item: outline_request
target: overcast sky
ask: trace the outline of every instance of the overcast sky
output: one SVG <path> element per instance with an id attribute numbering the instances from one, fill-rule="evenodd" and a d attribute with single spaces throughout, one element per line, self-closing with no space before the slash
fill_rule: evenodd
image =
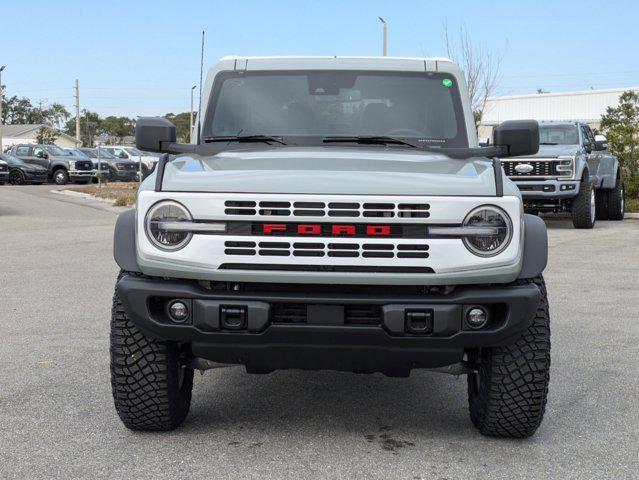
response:
<path id="1" fill-rule="evenodd" d="M 7 65 L 2 77 L 8 95 L 28 96 L 32 101 L 61 102 L 72 111 L 74 80 L 80 79 L 81 106 L 104 115 L 156 115 L 189 110 L 189 90 L 199 79 L 200 31 L 206 30 L 205 69 L 225 55 L 378 55 L 381 51 L 381 26 L 377 16 L 383 16 L 389 24 L 389 56 L 445 56 L 444 23 L 453 34 L 463 25 L 478 46 L 504 54 L 498 94 L 534 93 L 538 88 L 555 92 L 586 89 L 639 86 L 639 2 L 628 0 L 602 2 L 585 0 L 489 1 L 373 1 L 369 0 L 277 1 L 161 1 L 49 1 L 31 0 L 23 2 L 3 2 L 0 11 L 0 65 Z"/>

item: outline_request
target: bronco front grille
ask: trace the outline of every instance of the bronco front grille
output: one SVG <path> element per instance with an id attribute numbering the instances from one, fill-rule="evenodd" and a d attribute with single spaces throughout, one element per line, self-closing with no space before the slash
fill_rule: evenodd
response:
<path id="1" fill-rule="evenodd" d="M 560 174 L 556 168 L 559 163 L 559 160 L 542 160 L 538 161 L 516 160 L 501 160 L 506 175 L 510 177 L 544 177 L 559 176 Z M 528 173 L 517 172 L 516 167 L 523 164 L 527 164 L 532 166 L 533 170 Z"/>
<path id="2" fill-rule="evenodd" d="M 424 259 L 429 257 L 429 245 L 421 243 L 410 244 L 376 243 L 360 241 L 355 241 L 347 243 L 327 243 L 318 241 L 308 242 L 277 242 L 225 241 L 225 254 L 230 256 L 295 257 L 310 257 L 373 258 L 420 258 Z"/>
<path id="3" fill-rule="evenodd" d="M 381 203 L 351 202 L 292 201 L 262 201 L 240 200 L 230 200 L 225 202 L 225 215 L 238 215 L 272 217 L 314 217 L 355 218 L 361 217 L 372 218 L 428 218 L 430 214 L 430 205 L 426 203 L 401 203 L 385 202 Z"/>

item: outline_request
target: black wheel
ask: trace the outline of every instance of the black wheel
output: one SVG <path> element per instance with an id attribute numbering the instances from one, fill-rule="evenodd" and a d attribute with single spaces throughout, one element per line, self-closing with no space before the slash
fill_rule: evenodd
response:
<path id="1" fill-rule="evenodd" d="M 609 220 L 608 205 L 608 190 L 597 189 L 595 192 L 595 202 L 596 216 L 596 220 Z"/>
<path id="2" fill-rule="evenodd" d="M 66 185 L 69 181 L 68 173 L 67 172 L 64 168 L 61 168 L 53 172 L 53 180 L 56 185 Z"/>
<path id="3" fill-rule="evenodd" d="M 10 172 L 9 177 L 9 183 L 12 185 L 25 185 L 26 183 L 26 179 L 24 174 L 18 170 L 14 170 Z"/>
<path id="4" fill-rule="evenodd" d="M 588 177 L 584 177 L 581 181 L 578 194 L 573 200 L 571 209 L 573 224 L 576 229 L 590 229 L 594 227 L 596 219 L 596 203 L 595 190 L 592 184 L 589 182 Z"/>
<path id="5" fill-rule="evenodd" d="M 542 275 L 534 279 L 519 282 L 533 282 L 539 287 L 542 295 L 531 325 L 516 341 L 506 346 L 480 349 L 468 352 L 469 361 L 477 363 L 478 371 L 468 376 L 469 409 L 472 422 L 481 433 L 488 436 L 515 438 L 525 438 L 534 434 L 542 421 L 547 400 L 550 364 L 550 322 L 546 288 Z"/>
<path id="6" fill-rule="evenodd" d="M 180 349 L 178 343 L 151 339 L 144 336 L 128 318 L 116 293 L 113 299 L 110 342 L 111 374 L 111 383 L 116 411 L 126 427 L 133 430 L 160 431 L 173 430 L 181 424 L 187 415 L 190 407 L 193 382 L 193 370 L 180 366 Z"/>
<path id="7" fill-rule="evenodd" d="M 624 216 L 625 203 L 624 194 L 625 193 L 624 184 L 621 178 L 618 178 L 614 188 L 606 191 L 607 195 L 607 213 L 610 220 L 618 221 L 623 220 Z"/>

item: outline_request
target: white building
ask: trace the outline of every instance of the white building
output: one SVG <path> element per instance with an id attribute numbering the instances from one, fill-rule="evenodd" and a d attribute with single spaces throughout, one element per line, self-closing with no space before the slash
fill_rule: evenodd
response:
<path id="1" fill-rule="evenodd" d="M 42 124 L 23 124 L 21 125 L 2 125 L 2 144 L 4 149 L 17 144 L 32 144 L 37 143 L 36 138 L 41 127 L 52 128 Z M 74 137 L 56 130 L 57 139 L 53 142 L 57 145 L 64 148 L 74 148 L 80 146 L 82 142 L 78 142 Z"/>
<path id="2" fill-rule="evenodd" d="M 541 120 L 561 120 L 580 121 L 588 124 L 594 128 L 598 128 L 601 117 L 606 111 L 607 107 L 614 107 L 618 105 L 619 97 L 624 91 L 632 90 L 639 92 L 639 87 L 591 90 L 572 92 L 533 94 L 494 97 L 487 99 L 479 129 L 479 138 L 490 138 L 492 134 L 492 128 L 502 122 L 508 120 L 522 120 L 526 119 Z"/>

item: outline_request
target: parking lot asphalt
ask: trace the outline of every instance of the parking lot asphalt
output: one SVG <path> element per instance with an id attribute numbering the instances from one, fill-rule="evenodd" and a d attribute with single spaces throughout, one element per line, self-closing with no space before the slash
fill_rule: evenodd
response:
<path id="1" fill-rule="evenodd" d="M 535 437 L 522 441 L 488 439 L 476 432 L 468 417 L 465 378 L 415 370 L 409 379 L 330 372 L 283 371 L 261 376 L 246 374 L 240 366 L 196 374 L 191 413 L 182 427 L 172 433 L 134 433 L 124 429 L 114 410 L 110 391 L 108 343 L 111 296 L 118 269 L 112 259 L 112 236 L 117 210 L 103 203 L 50 193 L 51 187 L 1 187 L 0 191 L 0 478 L 207 478 L 500 479 L 637 479 L 639 474 L 639 391 L 636 372 L 639 364 L 639 221 L 598 222 L 594 231 L 574 230 L 568 220 L 549 220 L 550 261 L 546 272 L 552 320 L 552 367 L 549 400 L 544 422 Z"/>

